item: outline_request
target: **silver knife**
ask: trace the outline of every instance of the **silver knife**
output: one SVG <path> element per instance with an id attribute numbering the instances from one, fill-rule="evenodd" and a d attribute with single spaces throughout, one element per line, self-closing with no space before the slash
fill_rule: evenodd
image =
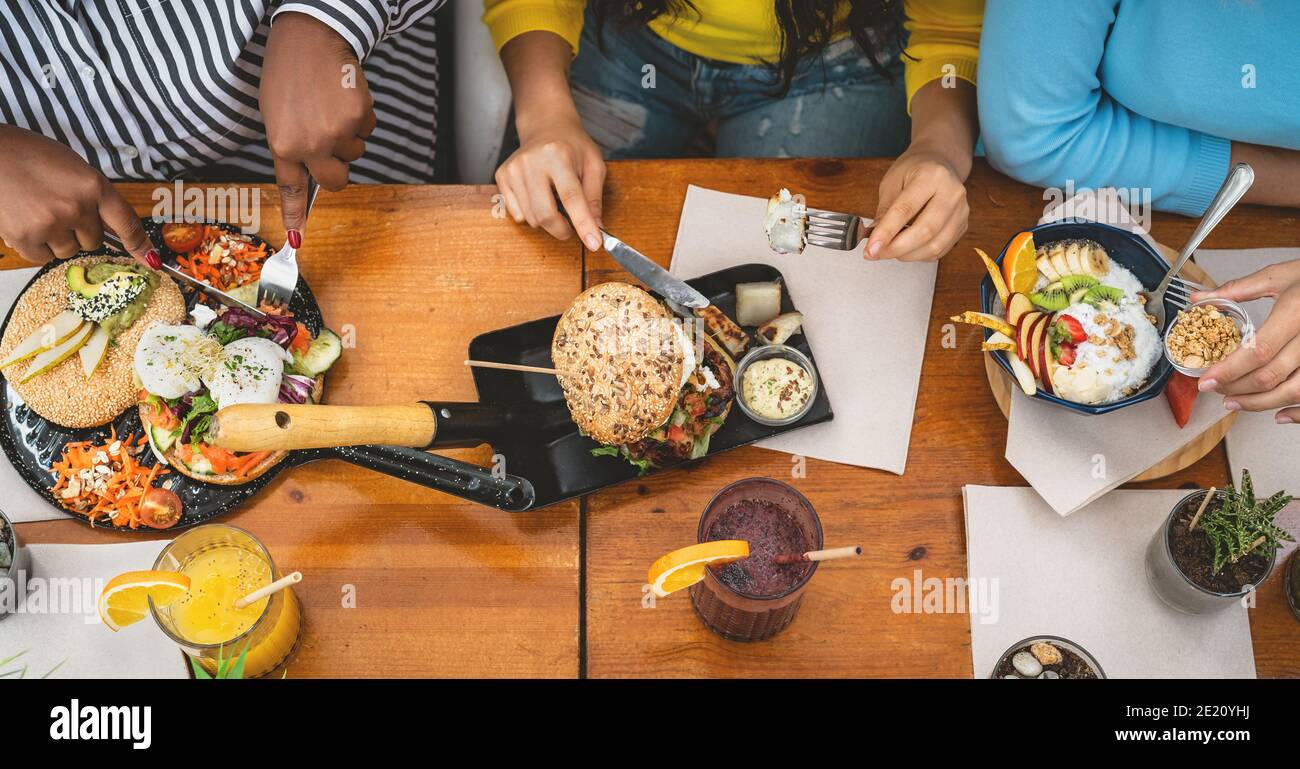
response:
<path id="1" fill-rule="evenodd" d="M 658 293 L 671 303 L 682 307 L 701 309 L 710 306 L 710 301 L 698 291 L 674 276 L 655 262 L 602 229 L 603 247 L 622 267 L 644 284 Z"/>
<path id="2" fill-rule="evenodd" d="M 173 278 L 194 288 L 215 299 L 225 306 L 238 308 L 248 313 L 259 320 L 266 320 L 268 315 L 258 309 L 238 299 L 233 296 L 164 263 L 161 267 L 161 271 Z"/>
<path id="3" fill-rule="evenodd" d="M 168 265 L 163 262 L 161 271 L 178 281 L 188 285 L 211 296 L 225 306 L 238 308 L 249 313 L 259 320 L 266 320 L 268 316 L 258 309 L 238 299 L 233 296 Z M 105 231 L 105 240 L 110 247 L 120 252 L 119 256 L 131 258 L 116 235 L 117 234 Z"/>

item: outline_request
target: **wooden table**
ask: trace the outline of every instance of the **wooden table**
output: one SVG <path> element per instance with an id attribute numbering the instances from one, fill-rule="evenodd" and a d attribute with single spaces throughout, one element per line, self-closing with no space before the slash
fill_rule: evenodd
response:
<path id="1" fill-rule="evenodd" d="M 730 452 L 698 466 L 624 484 L 575 502 L 512 517 L 340 463 L 326 462 L 285 473 L 252 503 L 226 519 L 261 536 L 283 566 L 300 569 L 309 628 L 291 676 L 834 676 L 971 676 L 969 621 L 966 615 L 895 615 L 889 609 L 890 581 L 920 568 L 926 577 L 957 577 L 966 574 L 961 484 L 1025 485 L 1003 457 L 1006 425 L 984 381 L 976 332 L 961 328 L 959 349 L 929 357 L 924 365 L 906 476 L 809 460 L 806 477 L 791 481 L 809 497 L 821 515 L 828 542 L 861 542 L 865 557 L 819 573 L 793 626 L 761 645 L 724 642 L 699 624 L 684 593 L 642 609 L 642 586 L 649 563 L 669 550 L 692 543 L 700 510 L 725 483 L 755 474 L 790 479 L 790 456 L 753 447 Z M 559 243 L 493 216 L 492 187 L 354 187 L 319 202 L 301 265 L 333 328 L 351 324 L 358 340 L 331 375 L 327 398 L 336 403 L 475 397 L 470 377 L 461 364 L 469 340 L 478 333 L 559 312 L 582 286 L 628 277 L 604 255 L 584 252 L 574 241 Z M 829 208 L 872 212 L 886 160 L 690 161 L 611 163 L 604 221 L 611 230 L 667 265 L 687 183 L 758 196 L 788 185 Z M 1013 231 L 1035 222 L 1044 205 L 1041 191 L 1010 182 L 979 163 L 970 183 L 971 230 L 940 267 L 930 332 L 934 350 L 948 314 L 970 307 L 981 268 L 970 247 L 995 251 Z M 1261 589 L 1251 621 L 1260 676 L 1300 676 L 1300 627 L 1287 611 L 1276 576 Z M 1292 213 L 1247 207 L 1232 213 L 1206 247 L 1300 246 L 1300 229 Z M 28 542 L 106 542 L 126 539 L 67 520 L 19 526 Z M 1222 447 L 1189 469 L 1141 488 L 1221 487 L 1229 475 Z M 283 240 L 274 190 L 262 188 L 262 232 L 274 244 Z M 1157 216 L 1154 235 L 1166 243 L 1181 243 L 1195 223 L 1179 217 Z M 132 202 L 147 213 L 154 185 L 124 185 Z M 340 606 L 346 585 L 356 586 L 357 608 Z M 482 448 L 455 455 L 486 463 L 489 453 Z"/>

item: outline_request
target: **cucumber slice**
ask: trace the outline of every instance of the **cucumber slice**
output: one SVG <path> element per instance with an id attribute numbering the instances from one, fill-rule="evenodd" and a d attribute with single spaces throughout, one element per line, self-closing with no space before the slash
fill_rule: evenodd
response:
<path id="1" fill-rule="evenodd" d="M 342 344 L 338 336 L 328 329 L 322 329 L 320 333 L 304 353 L 294 352 L 292 368 L 296 372 L 303 375 L 314 377 L 324 373 L 341 356 Z"/>
<path id="2" fill-rule="evenodd" d="M 178 436 L 177 431 L 171 430 L 164 430 L 155 426 L 151 425 L 150 428 L 152 440 L 160 452 L 166 452 L 174 443 Z"/>

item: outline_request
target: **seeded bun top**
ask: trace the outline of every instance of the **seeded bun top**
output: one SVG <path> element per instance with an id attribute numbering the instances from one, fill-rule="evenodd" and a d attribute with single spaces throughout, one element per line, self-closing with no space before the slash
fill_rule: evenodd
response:
<path id="1" fill-rule="evenodd" d="M 75 428 L 94 427 L 108 422 L 136 403 L 136 392 L 133 382 L 134 351 L 145 329 L 155 322 L 180 323 L 185 319 L 185 303 L 179 290 L 169 277 L 161 274 L 159 284 L 151 296 L 143 314 L 113 341 L 93 377 L 85 377 L 79 354 L 73 354 L 47 371 L 25 383 L 18 382 L 29 368 L 30 361 L 18 362 L 3 372 L 25 403 L 45 419 L 63 426 Z M 0 343 L 1 360 L 24 339 L 68 307 L 66 267 L 76 265 L 92 266 L 107 261 L 131 265 L 131 258 L 91 256 L 66 260 L 41 275 L 17 301 Z"/>
<path id="2" fill-rule="evenodd" d="M 669 419 L 680 395 L 685 349 L 672 313 L 644 290 L 624 283 L 613 282 L 598 285 L 580 294 L 558 322 L 552 344 L 552 358 L 574 422 L 591 438 L 608 445 L 623 445 L 640 440 Z"/>

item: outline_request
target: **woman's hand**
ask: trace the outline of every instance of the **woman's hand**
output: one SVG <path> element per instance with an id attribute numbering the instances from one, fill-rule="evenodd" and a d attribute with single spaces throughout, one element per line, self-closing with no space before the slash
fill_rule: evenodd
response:
<path id="1" fill-rule="evenodd" d="M 585 131 L 573 101 L 566 74 L 573 53 L 567 41 L 553 32 L 537 30 L 514 37 L 501 50 L 501 57 L 513 92 L 520 146 L 497 171 L 495 178 L 509 213 L 516 222 L 542 228 L 558 239 L 568 239 L 575 229 L 588 250 L 599 251 L 603 241 L 600 234 L 605 163 L 600 149 Z M 568 216 L 567 222 L 557 205 L 557 196 Z"/>
<path id="2" fill-rule="evenodd" d="M 517 222 L 544 229 L 556 238 L 568 239 L 576 229 L 587 248 L 597 252 L 603 243 L 600 234 L 605 164 L 600 149 L 584 130 L 575 112 L 572 116 L 540 122 L 538 128 L 525 138 L 521 132 L 521 145 L 497 171 L 495 177 L 511 217 Z M 557 197 L 572 224 L 567 221 L 557 206 Z"/>
<path id="3" fill-rule="evenodd" d="M 143 228 L 139 217 L 106 177 L 66 146 L 36 133 L 15 126 L 0 125 L 0 221 L 0 237 L 29 262 L 43 263 L 55 258 L 68 258 L 80 251 L 97 249 L 103 245 L 105 228 L 116 234 L 128 252 L 141 263 L 154 269 L 161 267 L 161 261 Z"/>
<path id="4" fill-rule="evenodd" d="M 974 85 L 962 79 L 948 85 L 938 78 L 922 86 L 911 99 L 912 137 L 910 145 L 885 174 L 880 186 L 876 222 L 864 251 L 864 258 L 927 261 L 939 259 L 954 246 L 968 228 L 969 210 L 964 184 L 971 171 L 977 131 L 976 96 Z"/>
<path id="5" fill-rule="evenodd" d="M 1300 339 L 1300 259 L 1270 266 L 1250 275 L 1228 282 L 1216 290 L 1194 294 L 1193 301 L 1211 297 L 1245 301 L 1266 297 L 1275 297 L 1276 301 L 1268 318 L 1252 338 L 1247 338 L 1239 349 L 1206 371 L 1199 383 L 1199 389 L 1216 391 L 1225 395 L 1224 406 L 1229 410 L 1263 411 L 1280 408 L 1275 419 L 1280 423 L 1300 422 Z"/>
<path id="6" fill-rule="evenodd" d="M 348 164 L 363 156 L 366 140 L 377 125 L 372 100 L 360 63 L 350 45 L 328 26 L 307 15 L 293 12 L 277 14 L 267 41 L 260 92 L 260 105 L 280 193 L 283 221 L 291 243 L 298 238 L 306 216 L 308 173 L 325 188 L 336 192 L 348 186 Z"/>
<path id="7" fill-rule="evenodd" d="M 913 143 L 888 170 L 881 182 L 876 222 L 863 255 L 868 259 L 895 259 L 903 261 L 932 261 L 940 258 L 952 248 L 967 230 L 969 210 L 964 183 L 965 173 L 969 173 L 969 159 L 964 174 L 945 155 Z"/>

